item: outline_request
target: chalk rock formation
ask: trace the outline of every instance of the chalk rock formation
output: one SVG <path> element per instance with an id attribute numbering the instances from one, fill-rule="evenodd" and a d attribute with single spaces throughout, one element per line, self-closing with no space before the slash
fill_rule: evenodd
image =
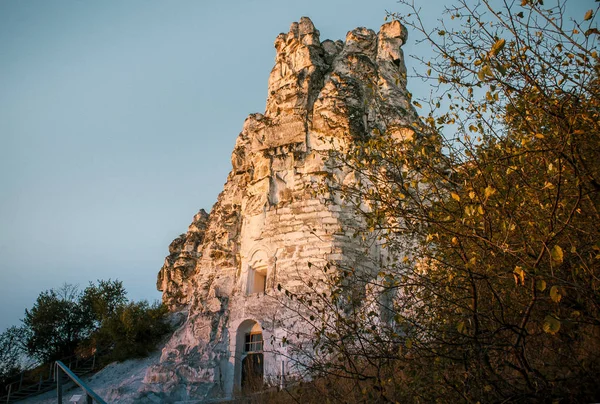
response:
<path id="1" fill-rule="evenodd" d="M 165 302 L 173 310 L 188 309 L 188 320 L 175 333 L 163 351 L 160 363 L 146 373 L 146 393 L 172 399 L 226 397 L 258 377 L 261 383 L 276 384 L 293 373 L 284 339 L 291 340 L 303 324 L 282 302 L 286 298 L 277 287 L 301 292 L 311 278 L 319 275 L 316 263 L 331 261 L 353 261 L 366 253 L 345 227 L 355 220 L 352 211 L 333 196 L 314 192 L 330 172 L 343 181 L 352 181 L 352 174 L 334 168 L 324 151 L 338 145 L 386 132 L 399 137 L 413 136 L 409 126 L 417 118 L 406 89 L 406 70 L 401 49 L 407 37 L 406 29 L 397 21 L 384 24 L 378 33 L 366 28 L 358 28 L 348 33 L 344 41 L 321 41 L 312 21 L 305 17 L 292 24 L 288 33 L 279 35 L 275 41 L 276 59 L 269 80 L 265 114 L 252 114 L 246 119 L 232 154 L 232 170 L 208 218 L 201 210 L 187 232 L 174 241 L 157 281 Z M 377 258 L 380 248 L 375 244 L 367 254 Z"/>
<path id="2" fill-rule="evenodd" d="M 172 242 L 169 247 L 169 256 L 165 257 L 165 262 L 158 275 L 157 284 L 157 289 L 163 293 L 163 303 L 173 310 L 183 307 L 187 304 L 187 296 L 192 292 L 187 289 L 193 285 L 188 281 L 190 277 L 195 271 L 198 258 L 202 255 L 202 246 L 209 216 L 203 208 L 195 216 L 186 234 L 182 234 L 174 240 Z"/>

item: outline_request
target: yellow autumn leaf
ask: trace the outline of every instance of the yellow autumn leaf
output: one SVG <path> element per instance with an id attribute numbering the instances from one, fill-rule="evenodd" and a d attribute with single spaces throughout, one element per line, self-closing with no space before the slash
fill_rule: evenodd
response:
<path id="1" fill-rule="evenodd" d="M 523 285 L 524 285 L 525 277 L 525 272 L 522 267 L 518 266 L 517 265 L 513 271 L 513 273 L 515 277 L 515 282 L 518 286 L 519 283 Z"/>
<path id="2" fill-rule="evenodd" d="M 490 54 L 493 56 L 497 55 L 504 47 L 505 45 L 505 40 L 503 39 L 499 39 L 499 40 L 495 42 L 490 51 Z"/>
<path id="3" fill-rule="evenodd" d="M 593 10 L 591 9 L 589 10 L 588 10 L 584 16 L 584 21 L 587 21 L 591 19 L 593 15 Z"/>
<path id="4" fill-rule="evenodd" d="M 487 75 L 488 78 L 489 77 L 493 77 L 493 73 L 491 69 L 488 65 L 484 65 L 477 75 L 479 79 L 479 80 L 483 81 Z"/>
<path id="5" fill-rule="evenodd" d="M 552 316 L 548 315 L 549 316 L 546 316 L 544 320 L 543 327 L 544 332 L 554 335 L 560 330 L 561 324 L 559 320 Z"/>
<path id="6" fill-rule="evenodd" d="M 562 248 L 558 245 L 555 245 L 550 252 L 551 258 L 551 259 L 554 263 L 559 264 L 563 262 L 563 252 Z"/>
<path id="7" fill-rule="evenodd" d="M 451 197 L 457 201 L 461 201 L 459 200 L 461 199 L 459 195 L 455 193 L 451 193 Z"/>
<path id="8" fill-rule="evenodd" d="M 488 198 L 496 192 L 496 190 L 491 186 L 487 186 L 484 191 L 484 195 L 486 199 Z"/>
<path id="9" fill-rule="evenodd" d="M 544 291 L 546 288 L 546 281 L 542 280 L 538 280 L 536 283 L 536 286 L 539 291 Z"/>
<path id="10" fill-rule="evenodd" d="M 550 296 L 552 300 L 556 303 L 560 302 L 562 295 L 561 295 L 558 287 L 556 286 L 552 286 L 550 290 Z"/>

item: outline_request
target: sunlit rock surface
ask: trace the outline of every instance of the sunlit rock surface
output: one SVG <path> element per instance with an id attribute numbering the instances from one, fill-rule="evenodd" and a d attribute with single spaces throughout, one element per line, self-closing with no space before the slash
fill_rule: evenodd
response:
<path id="1" fill-rule="evenodd" d="M 198 213 L 186 233 L 173 241 L 157 282 L 165 303 L 174 311 L 185 310 L 188 319 L 175 333 L 164 349 L 159 363 L 147 370 L 141 396 L 170 400 L 194 398 L 228 397 L 242 387 L 242 364 L 247 356 L 247 335 L 263 334 L 264 346 L 261 358 L 264 383 L 277 385 L 295 374 L 287 347 L 281 339 L 294 340 L 294 331 L 303 327 L 302 322 L 287 305 L 278 285 L 288 290 L 302 292 L 311 278 L 320 276 L 319 264 L 328 261 L 357 261 L 365 252 L 344 225 L 356 220 L 351 210 L 333 196 L 315 193 L 328 172 L 338 176 L 341 181 L 353 181 L 353 174 L 333 167 L 323 151 L 354 140 L 387 132 L 399 137 L 411 136 L 410 123 L 417 119 L 406 89 L 406 70 L 401 49 L 407 38 L 406 29 L 397 21 L 384 24 L 378 33 L 366 28 L 358 28 L 348 33 L 344 41 L 321 40 L 311 20 L 305 17 L 291 25 L 289 33 L 278 35 L 275 42 L 277 54 L 268 84 L 268 97 L 264 114 L 252 114 L 246 119 L 232 154 L 232 170 L 209 216 L 203 210 Z M 376 262 L 382 252 L 376 242 L 367 253 Z"/>
<path id="2" fill-rule="evenodd" d="M 198 259 L 201 255 L 204 236 L 208 222 L 209 216 L 202 208 L 195 216 L 186 233 L 181 235 L 171 242 L 169 249 L 169 255 L 165 258 L 165 262 L 158 275 L 157 284 L 157 289 L 163 293 L 163 303 L 174 311 L 187 305 L 187 297 L 190 293 L 189 288 L 193 285 L 189 280 L 190 276 L 195 273 L 196 266 Z"/>

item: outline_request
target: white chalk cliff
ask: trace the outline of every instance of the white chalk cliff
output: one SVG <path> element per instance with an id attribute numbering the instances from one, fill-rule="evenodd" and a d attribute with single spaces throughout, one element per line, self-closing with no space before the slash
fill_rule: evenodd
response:
<path id="1" fill-rule="evenodd" d="M 262 383 L 277 384 L 294 373 L 284 339 L 293 340 L 292 330 L 302 327 L 301 319 L 281 303 L 286 297 L 277 286 L 300 293 L 312 276 L 318 276 L 318 263 L 349 260 L 364 252 L 344 224 L 354 220 L 352 211 L 333 196 L 315 192 L 334 168 L 327 160 L 326 149 L 358 139 L 388 133 L 401 137 L 411 134 L 410 125 L 416 118 L 406 87 L 406 70 L 401 47 L 406 41 L 407 31 L 397 20 L 383 25 L 378 33 L 366 28 L 357 28 L 347 34 L 345 41 L 320 40 L 319 33 L 309 18 L 303 17 L 300 22 L 292 24 L 288 33 L 279 35 L 275 41 L 276 59 L 269 80 L 265 113 L 252 114 L 246 119 L 232 154 L 232 168 L 223 189 L 209 215 L 202 211 L 197 214 L 187 233 L 174 240 L 158 279 L 159 290 L 163 291 L 163 301 L 174 311 L 182 310 L 188 317 L 164 348 L 160 362 L 149 369 L 144 380 L 146 400 L 151 396 L 165 401 L 194 398 L 228 397 L 250 380 L 260 378 Z M 352 173 L 337 170 L 334 175 L 351 177 Z M 375 246 L 369 253 L 375 256 L 381 253 Z"/>

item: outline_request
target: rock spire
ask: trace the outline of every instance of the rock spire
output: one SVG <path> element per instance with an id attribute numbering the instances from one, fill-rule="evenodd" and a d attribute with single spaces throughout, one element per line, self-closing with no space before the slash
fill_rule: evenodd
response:
<path id="1" fill-rule="evenodd" d="M 328 200 L 312 191 L 324 181 L 329 169 L 323 151 L 340 144 L 386 132 L 399 137 L 411 136 L 410 124 L 417 118 L 406 89 L 406 70 L 401 47 L 407 39 L 407 31 L 397 20 L 381 26 L 378 33 L 364 27 L 349 31 L 344 41 L 321 40 L 319 32 L 308 17 L 303 17 L 275 39 L 276 58 L 268 83 L 268 94 L 265 112 L 252 114 L 246 119 L 232 154 L 232 168 L 223 189 L 209 215 L 202 210 L 196 215 L 187 232 L 174 240 L 158 278 L 158 287 L 171 310 L 185 310 L 188 318 L 175 333 L 163 351 L 161 361 L 146 373 L 145 395 L 181 398 L 227 397 L 245 385 L 249 377 L 259 377 L 263 383 L 277 384 L 294 372 L 283 339 L 293 338 L 290 331 L 303 326 L 282 304 L 278 284 L 289 290 L 301 290 L 313 274 L 308 263 L 347 260 L 359 251 L 354 239 L 344 231 L 346 221 L 353 221 L 352 212 L 336 200 Z M 257 360 L 260 354 L 262 370 L 249 374 L 248 361 Z M 380 248 L 375 245 L 369 255 L 381 254 Z M 264 343 L 250 344 L 259 336 Z M 338 172 L 339 177 L 353 174 Z"/>

